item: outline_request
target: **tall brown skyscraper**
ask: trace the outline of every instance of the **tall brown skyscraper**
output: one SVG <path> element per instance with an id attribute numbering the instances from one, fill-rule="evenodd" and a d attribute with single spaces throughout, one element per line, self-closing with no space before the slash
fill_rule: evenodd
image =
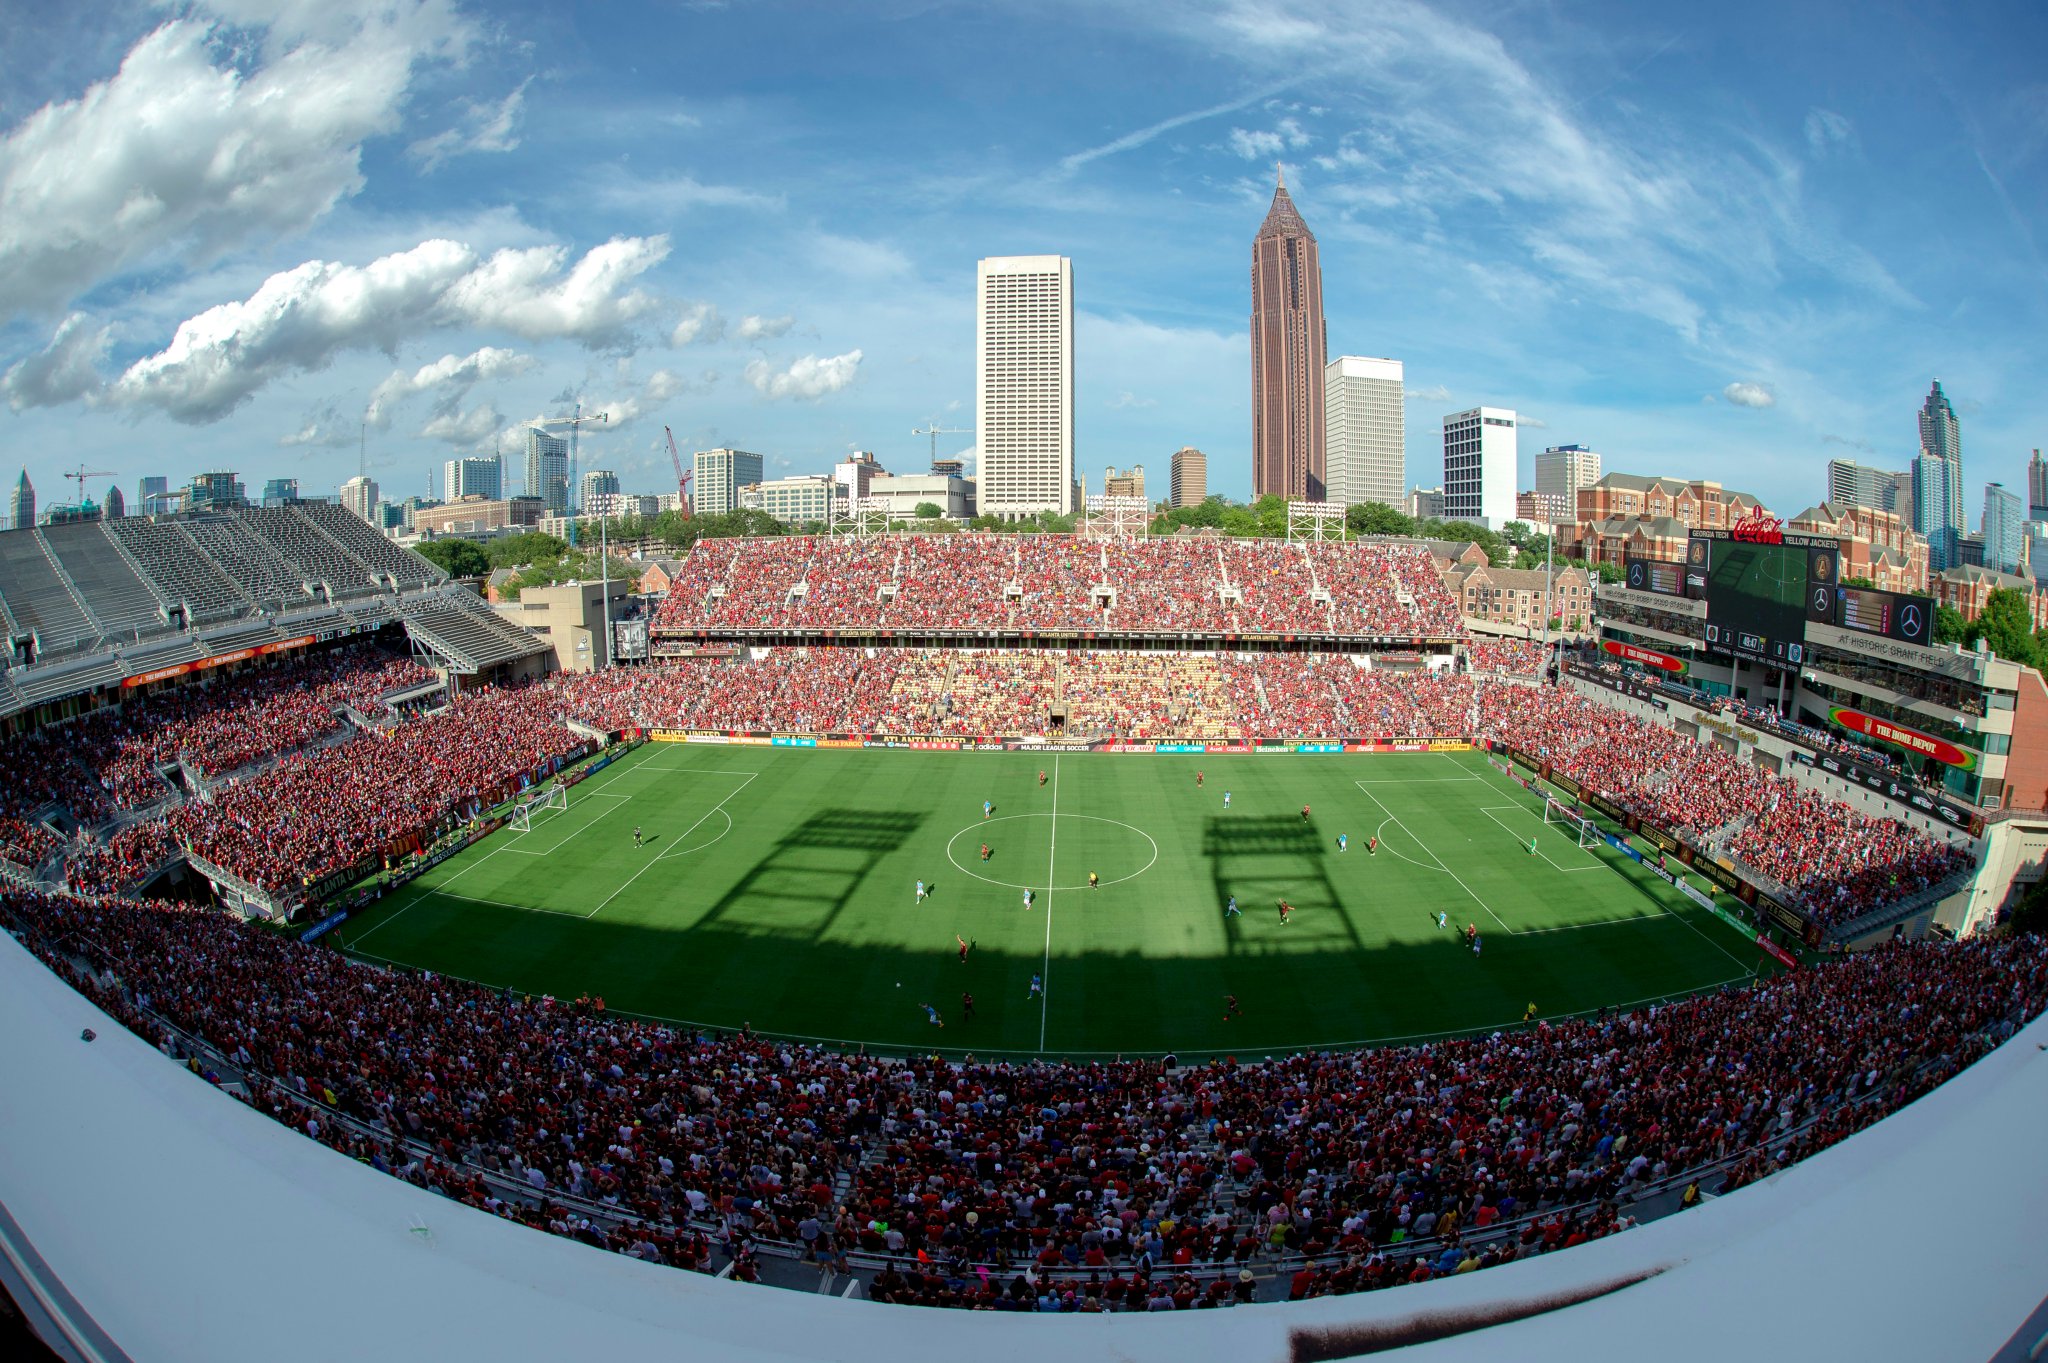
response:
<path id="1" fill-rule="evenodd" d="M 1295 500 L 1325 499 L 1325 414 L 1324 373 L 1327 344 L 1317 243 L 1288 194 L 1282 173 L 1269 211 L 1253 243 L 1251 331 L 1254 495 L 1279 494 Z"/>

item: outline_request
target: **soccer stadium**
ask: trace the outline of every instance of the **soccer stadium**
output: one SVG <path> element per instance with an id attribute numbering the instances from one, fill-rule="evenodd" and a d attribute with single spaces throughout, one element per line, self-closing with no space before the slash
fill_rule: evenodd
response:
<path id="1" fill-rule="evenodd" d="M 632 1346 L 693 1330 L 716 1351 L 1022 1351 L 1051 1336 L 984 1345 L 944 1323 L 960 1311 L 1124 1315 L 1216 1310 L 1220 1334 L 1133 1320 L 1089 1347 L 1145 1357 L 1230 1350 L 1324 1358 L 1510 1329 L 1522 1352 L 1610 1327 L 1627 1336 L 1737 1290 L 1811 1319 L 1844 1288 L 1812 1267 L 1847 1255 L 1870 1292 L 1886 1255 L 1949 1204 L 1918 1172 L 1939 1156 L 1997 1165 L 2037 1122 L 2048 947 L 1999 925 L 2015 876 L 2048 842 L 2042 819 L 1973 803 L 1913 763 L 1686 689 L 1640 655 L 1694 645 L 1707 672 L 1706 603 L 1603 588 L 1601 637 L 1573 649 L 1468 632 L 1428 543 L 899 533 L 698 541 L 649 609 L 646 657 L 587 672 L 551 672 L 546 643 L 339 507 L 301 504 L 32 527 L 0 534 L 8 752 L 0 770 L 9 1151 L 6 1287 L 42 1336 L 106 1358 L 155 1290 L 95 1298 L 78 1254 L 131 1218 L 190 1226 L 190 1252 L 223 1282 L 335 1273 L 362 1313 L 411 1312 L 414 1291 L 488 1302 L 486 1324 L 423 1323 L 422 1351 L 528 1351 L 587 1327 Z M 1967 655 L 1893 645 L 1828 677 L 1945 689 L 2033 723 L 2041 680 Z M 2003 779 L 2022 787 L 2038 756 L 2009 750 Z M 1836 629 L 1814 651 L 1864 647 Z"/>

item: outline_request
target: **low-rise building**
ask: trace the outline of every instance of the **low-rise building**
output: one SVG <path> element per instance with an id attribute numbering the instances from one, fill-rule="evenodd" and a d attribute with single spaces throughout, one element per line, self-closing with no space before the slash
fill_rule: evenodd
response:
<path id="1" fill-rule="evenodd" d="M 1533 525 L 1546 526 L 1573 519 L 1573 498 L 1566 494 L 1533 490 L 1518 492 L 1516 502 L 1516 519 Z"/>
<path id="2" fill-rule="evenodd" d="M 1927 538 L 1912 530 L 1907 521 L 1896 513 L 1864 505 L 1823 502 L 1788 520 L 1787 531 L 1835 537 L 1841 546 L 1840 573 L 1845 580 L 1867 579 L 1880 589 L 1908 593 L 1926 593 L 1929 550 Z"/>
<path id="3" fill-rule="evenodd" d="M 976 513 L 974 480 L 952 475 L 879 475 L 871 480 L 869 497 L 882 503 L 891 520 L 915 519 L 918 505 L 929 503 L 937 506 L 947 519 L 961 521 L 972 518 Z"/>
<path id="4" fill-rule="evenodd" d="M 473 496 L 436 506 L 419 508 L 413 513 L 413 531 L 422 535 L 486 535 L 511 529 L 528 529 L 536 526 L 546 512 L 546 503 L 539 497 L 488 498 Z"/>
<path id="5" fill-rule="evenodd" d="M 503 618 L 547 640 L 553 649 L 555 667 L 560 671 L 587 672 L 609 666 L 612 659 L 605 635 L 607 586 L 598 580 L 529 587 L 521 591 L 517 601 L 499 600 L 493 606 Z M 610 616 L 616 620 L 632 590 L 632 582 L 617 578 L 609 583 Z"/>
<path id="6" fill-rule="evenodd" d="M 1591 614 L 1592 582 L 1585 571 L 1571 564 L 1555 568 L 1547 580 L 1549 594 L 1546 599 L 1546 573 L 1541 569 L 1496 568 L 1485 564 L 1457 563 L 1443 574 L 1466 619 L 1540 632 L 1549 619 L 1559 619 L 1567 629 L 1583 629 Z"/>
<path id="7" fill-rule="evenodd" d="M 1555 527 L 1555 547 L 1557 554 L 1595 564 L 1606 563 L 1620 567 L 1629 556 L 1678 563 L 1685 561 L 1691 529 L 1686 523 L 1671 517 L 1643 518 L 1630 517 L 1575 521 Z"/>
<path id="8" fill-rule="evenodd" d="M 803 475 L 750 483 L 739 488 L 739 506 L 743 509 L 760 511 L 785 524 L 829 523 L 834 517 L 835 493 L 839 485 L 830 475 Z"/>
<path id="9" fill-rule="evenodd" d="M 1939 604 L 1950 606 L 1959 612 L 1965 620 L 1975 620 L 1982 612 L 1990 592 L 2001 588 L 2019 592 L 2027 602 L 2033 629 L 2048 628 L 2048 590 L 2032 579 L 1973 565 L 1964 565 L 1934 574 L 1930 580 L 1933 595 Z"/>

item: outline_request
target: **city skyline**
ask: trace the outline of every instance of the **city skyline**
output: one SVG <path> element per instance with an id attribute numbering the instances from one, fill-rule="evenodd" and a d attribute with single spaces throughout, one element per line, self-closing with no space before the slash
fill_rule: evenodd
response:
<path id="1" fill-rule="evenodd" d="M 1839 41 L 1843 10 L 1594 15 L 1269 0 L 1186 12 L 1068 6 L 1064 25 L 1002 6 L 908 22 L 855 13 L 808 14 L 794 42 L 776 6 L 633 12 L 601 27 L 535 5 L 469 9 L 451 0 L 287 8 L 266 24 L 203 0 L 186 10 L 0 14 L 0 38 L 26 59 L 0 103 L 0 202 L 20 229 L 0 250 L 0 388 L 17 441 L 134 479 L 225 466 L 330 496 L 354 473 L 359 438 L 383 487 L 421 492 L 449 456 L 521 450 L 523 420 L 584 402 L 615 417 L 582 451 L 635 486 L 662 487 L 664 422 L 686 448 L 764 448 L 776 474 L 826 467 L 857 446 L 897 468 L 921 466 L 910 426 L 971 424 L 973 261 L 998 252 L 1059 252 L 1088 282 L 1076 319 L 1076 464 L 1083 475 L 1203 448 L 1217 492 L 1250 493 L 1243 248 L 1269 198 L 1276 159 L 1334 265 L 1325 282 L 1330 353 L 1402 356 L 1410 382 L 1404 483 L 1436 483 L 1443 413 L 1490 404 L 1523 414 L 1521 488 L 1540 444 L 1584 442 L 1622 469 L 1713 477 L 1787 505 L 1813 498 L 1829 456 L 1900 470 L 1917 454 L 1902 413 L 1938 373 L 1970 434 L 1970 484 L 2019 485 L 2048 413 L 2025 359 L 2048 309 L 2032 225 L 2042 219 L 2048 120 L 2022 55 L 2048 37 L 2040 11 L 2015 4 L 1941 26 L 1909 14 L 1857 15 L 1855 43 Z M 958 57 L 995 43 L 1038 73 L 1031 85 L 970 79 Z M 148 150 L 146 109 L 186 110 L 190 149 Z M 912 66 L 929 74 L 912 90 L 861 73 Z M 1881 92 L 1911 86 L 1924 102 L 1907 109 Z M 245 150 L 216 166 L 198 152 L 221 144 Z"/>

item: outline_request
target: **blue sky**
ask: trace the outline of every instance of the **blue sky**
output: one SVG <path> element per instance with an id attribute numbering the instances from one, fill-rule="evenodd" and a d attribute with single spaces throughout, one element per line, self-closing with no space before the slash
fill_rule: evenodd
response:
<path id="1" fill-rule="evenodd" d="M 1617 470 L 1720 478 L 1788 515 L 1820 497 L 1829 456 L 1904 467 L 1928 381 L 1939 376 L 1962 416 L 1967 483 L 2023 483 L 2027 449 L 2048 443 L 2044 207 L 2048 207 L 2048 10 L 1986 4 L 1943 19 L 1911 6 L 1418 5 L 1261 0 L 1230 4 L 637 3 L 476 7 L 451 0 L 217 0 L 176 5 L 0 7 L 0 43 L 17 78 L 0 96 L 0 384 L 12 450 L 50 501 L 80 460 L 121 480 L 226 467 L 327 492 L 355 472 L 359 434 L 386 495 L 418 493 L 451 454 L 516 448 L 518 421 L 581 400 L 616 420 L 584 441 L 584 460 L 650 492 L 670 483 L 662 424 L 686 450 L 725 443 L 764 452 L 776 471 L 816 471 L 851 447 L 915 472 L 928 448 L 910 429 L 937 418 L 944 454 L 972 447 L 974 262 L 980 255 L 1055 252 L 1073 257 L 1078 311 L 1078 451 L 1084 472 L 1142 462 L 1161 483 L 1174 448 L 1207 450 L 1213 491 L 1249 492 L 1248 261 L 1278 160 L 1321 246 L 1331 350 L 1406 361 L 1409 482 L 1440 482 L 1440 417 L 1485 402 L 1525 412 L 1522 480 L 1542 444 L 1585 442 Z"/>

